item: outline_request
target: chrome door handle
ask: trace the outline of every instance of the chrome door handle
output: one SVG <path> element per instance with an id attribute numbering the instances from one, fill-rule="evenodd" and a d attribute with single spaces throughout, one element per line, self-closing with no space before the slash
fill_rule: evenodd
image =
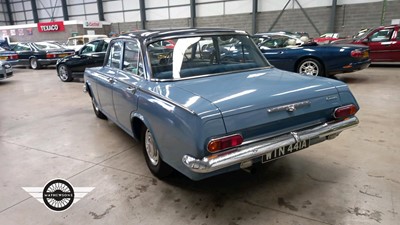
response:
<path id="1" fill-rule="evenodd" d="M 112 84 L 115 82 L 113 78 L 107 78 L 107 81 Z"/>
<path id="2" fill-rule="evenodd" d="M 130 86 L 126 88 L 127 92 L 134 94 L 136 92 L 136 88 L 134 87 L 133 87 Z"/>

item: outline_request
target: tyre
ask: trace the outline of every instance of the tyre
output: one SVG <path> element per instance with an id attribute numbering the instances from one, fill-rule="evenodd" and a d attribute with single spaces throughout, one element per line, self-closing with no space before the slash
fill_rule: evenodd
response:
<path id="1" fill-rule="evenodd" d="M 148 128 L 144 127 L 142 131 L 142 145 L 146 163 L 152 174 L 161 179 L 162 178 L 169 176 L 173 171 L 173 169 L 161 159 L 159 151 L 157 146 L 156 145 L 154 138 L 151 132 Z"/>
<path id="2" fill-rule="evenodd" d="M 298 73 L 311 76 L 325 76 L 324 69 L 322 65 L 319 61 L 316 60 L 311 58 L 308 58 L 303 60 L 298 64 L 297 71 Z"/>
<path id="3" fill-rule="evenodd" d="M 95 115 L 99 118 L 105 120 L 107 119 L 107 116 L 101 112 L 96 103 L 93 97 L 92 98 L 92 104 Z"/>
<path id="4" fill-rule="evenodd" d="M 32 69 L 37 70 L 35 69 L 40 69 L 41 67 L 40 63 L 38 62 L 37 58 L 32 58 L 29 60 L 29 64 Z"/>
<path id="5" fill-rule="evenodd" d="M 65 82 L 69 82 L 73 80 L 73 78 L 70 70 L 66 65 L 62 64 L 60 66 L 59 64 L 58 71 L 57 70 L 58 74 L 58 75 L 61 81 Z"/>

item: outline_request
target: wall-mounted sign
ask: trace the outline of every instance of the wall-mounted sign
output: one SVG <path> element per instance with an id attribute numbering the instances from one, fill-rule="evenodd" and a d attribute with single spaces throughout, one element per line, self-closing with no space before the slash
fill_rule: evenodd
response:
<path id="1" fill-rule="evenodd" d="M 2 30 L 3 37 L 6 36 L 8 36 L 8 31 L 6 30 Z"/>
<path id="2" fill-rule="evenodd" d="M 83 24 L 83 28 L 102 28 L 102 23 L 99 21 L 84 21 Z"/>
<path id="3" fill-rule="evenodd" d="M 40 32 L 57 32 L 64 31 L 65 29 L 63 21 L 56 21 L 54 22 L 41 22 L 37 24 L 38 30 Z"/>
<path id="4" fill-rule="evenodd" d="M 20 28 L 19 30 L 18 28 L 18 35 L 20 36 L 24 36 L 24 29 Z"/>
<path id="5" fill-rule="evenodd" d="M 11 29 L 10 31 L 10 35 L 13 36 L 17 35 L 16 34 L 16 30 L 15 29 Z"/>
<path id="6" fill-rule="evenodd" d="M 26 31 L 28 35 L 32 35 L 33 33 L 32 28 L 27 28 Z"/>

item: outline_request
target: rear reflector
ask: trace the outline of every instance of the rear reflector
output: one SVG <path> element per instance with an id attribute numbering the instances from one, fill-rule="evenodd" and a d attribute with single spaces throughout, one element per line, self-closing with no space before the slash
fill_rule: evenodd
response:
<path id="1" fill-rule="evenodd" d="M 357 111 L 358 110 L 356 106 L 352 104 L 350 105 L 348 105 L 336 108 L 333 114 L 334 118 L 340 119 L 348 117 L 354 115 Z"/>
<path id="2" fill-rule="evenodd" d="M 18 55 L 16 54 L 12 54 L 14 55 L 9 55 L 8 58 L 11 59 L 18 59 Z"/>
<path id="3" fill-rule="evenodd" d="M 363 52 L 359 50 L 355 50 L 351 51 L 351 56 L 355 58 L 359 58 L 363 57 Z"/>
<path id="4" fill-rule="evenodd" d="M 215 152 L 233 147 L 241 145 L 243 141 L 243 137 L 239 134 L 235 134 L 235 135 L 228 136 L 211 140 L 208 144 L 207 148 L 209 152 Z"/>
<path id="5" fill-rule="evenodd" d="M 46 54 L 46 58 L 54 58 L 57 56 L 54 54 Z"/>

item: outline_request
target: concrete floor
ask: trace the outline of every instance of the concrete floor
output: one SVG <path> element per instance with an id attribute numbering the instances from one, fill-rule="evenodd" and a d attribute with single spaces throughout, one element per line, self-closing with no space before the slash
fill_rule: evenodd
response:
<path id="1" fill-rule="evenodd" d="M 82 82 L 63 83 L 57 78 L 54 68 L 36 71 L 20 68 L 15 70 L 15 77 L 0 82 L 0 224 L 175 224 L 197 224 L 201 225 L 224 224 L 230 225 L 253 224 L 287 224 L 292 225 L 343 224 L 382 224 L 389 225 L 400 224 L 400 142 L 398 136 L 400 132 L 400 66 L 385 66 L 373 67 L 352 74 L 338 75 L 337 78 L 349 84 L 361 107 L 359 114 L 360 126 L 341 134 L 337 139 L 314 146 L 263 167 L 254 175 L 240 171 L 197 182 L 193 182 L 178 173 L 163 181 L 154 178 L 147 168 L 139 145 L 113 123 L 97 119 L 93 113 L 89 97 L 82 92 Z M 49 210 L 20 187 L 42 187 L 53 178 L 65 178 L 76 187 L 96 187 L 93 191 L 66 211 L 58 213 Z"/>

